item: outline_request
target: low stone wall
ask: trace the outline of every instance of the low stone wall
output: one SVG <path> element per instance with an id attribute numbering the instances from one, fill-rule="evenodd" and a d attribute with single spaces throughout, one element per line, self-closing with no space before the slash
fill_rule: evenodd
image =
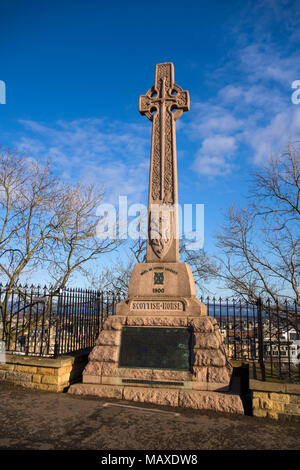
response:
<path id="1" fill-rule="evenodd" d="M 72 384 L 82 380 L 82 372 L 88 360 L 88 352 L 76 353 L 71 355 L 59 357 L 55 359 L 51 358 L 31 357 L 8 354 L 6 354 L 6 363 L 0 363 L 0 381 L 16 384 L 28 388 L 57 392 L 61 392 L 65 390 Z"/>
<path id="2" fill-rule="evenodd" d="M 253 416 L 260 417 L 266 417 L 274 419 L 293 419 L 300 420 L 300 384 L 289 384 L 268 382 L 264 382 L 256 380 L 249 380 L 249 387 L 251 391 L 252 399 Z"/>

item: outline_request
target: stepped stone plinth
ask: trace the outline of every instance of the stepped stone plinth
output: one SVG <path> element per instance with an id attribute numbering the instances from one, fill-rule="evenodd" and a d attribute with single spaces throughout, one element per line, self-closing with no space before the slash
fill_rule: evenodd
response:
<path id="1" fill-rule="evenodd" d="M 105 322 L 103 328 L 89 357 L 89 361 L 83 373 L 83 382 L 70 386 L 69 393 L 127 400 L 179 407 L 185 407 L 237 413 L 243 413 L 243 406 L 239 395 L 231 394 L 229 390 L 232 367 L 228 359 L 225 345 L 216 320 L 206 315 L 206 306 L 196 299 L 194 281 L 189 266 L 183 263 L 170 263 L 160 266 L 156 263 L 136 264 L 131 277 L 128 298 L 117 305 L 116 315 L 111 315 Z M 164 292 L 153 296 L 155 273 L 163 273 L 164 283 Z M 158 339 L 162 342 L 157 344 L 154 338 Z M 142 283 L 145 289 L 140 291 Z M 177 355 L 178 348 L 182 354 Z M 172 339 L 172 331 L 176 335 Z"/>

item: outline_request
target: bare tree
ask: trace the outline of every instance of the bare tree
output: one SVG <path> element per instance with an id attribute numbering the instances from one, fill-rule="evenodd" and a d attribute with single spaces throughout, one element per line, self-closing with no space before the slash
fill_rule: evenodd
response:
<path id="1" fill-rule="evenodd" d="M 192 250 L 188 249 L 189 245 L 189 241 L 184 239 L 180 240 L 180 254 L 183 261 L 189 265 L 192 271 L 196 286 L 198 290 L 201 295 L 208 294 L 209 290 L 207 284 L 210 280 L 216 278 L 219 272 L 220 267 L 216 260 L 212 257 L 209 256 L 205 250 L 201 249 Z"/>
<path id="2" fill-rule="evenodd" d="M 123 252 L 123 257 L 119 256 L 110 264 L 105 266 L 100 273 L 91 271 L 87 272 L 87 278 L 93 287 L 105 291 L 112 291 L 117 295 L 125 298 L 128 293 L 129 282 L 133 268 L 136 263 L 142 263 L 146 262 L 146 240 L 139 237 L 138 239 L 130 242 L 127 248 Z"/>
<path id="3" fill-rule="evenodd" d="M 36 267 L 43 248 L 43 242 L 53 230 L 53 207 L 60 195 L 60 189 L 54 178 L 50 177 L 49 165 L 43 167 L 28 159 L 18 157 L 15 153 L 3 151 L 0 156 L 0 274 L 9 289 L 19 280 L 21 274 L 28 270 L 32 270 Z"/>
<path id="4" fill-rule="evenodd" d="M 217 236 L 217 245 L 221 250 L 223 254 L 222 262 L 223 268 L 219 276 L 236 295 L 255 303 L 261 298 L 264 308 L 268 308 L 267 297 L 274 303 L 273 313 L 290 317 L 291 321 L 295 318 L 295 310 L 286 307 L 294 302 L 299 306 L 300 302 L 299 281 L 300 267 L 300 151 L 298 147 L 290 145 L 284 154 L 271 158 L 270 163 L 254 174 L 250 195 L 250 203 L 245 207 L 241 208 L 231 207 L 225 217 L 225 222 Z"/>
<path id="5" fill-rule="evenodd" d="M 59 177 L 51 175 L 51 164 L 42 165 L 28 157 L 23 157 L 9 150 L 0 152 L 0 277 L 6 285 L 0 303 L 2 317 L 4 319 L 12 289 L 16 289 L 17 283 L 25 276 L 37 270 L 49 273 L 54 283 L 53 287 L 54 291 L 64 287 L 74 273 L 84 269 L 87 263 L 98 258 L 102 254 L 114 250 L 118 244 L 117 240 L 99 240 L 96 235 L 96 228 L 98 220 L 96 216 L 96 210 L 103 198 L 103 194 L 98 190 L 80 183 L 74 187 L 62 182 Z"/>
<path id="6" fill-rule="evenodd" d="M 96 215 L 96 209 L 103 199 L 103 193 L 95 188 L 79 183 L 75 186 L 68 185 L 57 177 L 52 177 L 49 163 L 43 166 L 33 160 L 19 157 L 14 153 L 7 151 L 0 154 L 0 275 L 9 288 L 13 286 L 24 272 L 38 269 L 46 268 L 53 279 L 55 288 L 63 288 L 74 272 L 82 269 L 84 264 L 101 254 L 115 249 L 119 242 L 110 239 L 100 240 L 96 234 L 98 219 Z"/>
<path id="7" fill-rule="evenodd" d="M 43 262 L 47 261 L 48 272 L 53 280 L 55 289 L 63 288 L 70 279 L 74 273 L 81 271 L 84 275 L 91 261 L 98 259 L 100 254 L 113 251 L 119 244 L 118 240 L 109 238 L 105 239 L 98 239 L 96 232 L 98 218 L 96 215 L 96 209 L 103 199 L 103 194 L 95 189 L 93 186 L 88 186 L 80 183 L 73 187 L 67 187 L 61 196 L 58 211 L 56 211 L 55 224 L 55 228 L 47 240 L 44 246 L 44 253 Z"/>

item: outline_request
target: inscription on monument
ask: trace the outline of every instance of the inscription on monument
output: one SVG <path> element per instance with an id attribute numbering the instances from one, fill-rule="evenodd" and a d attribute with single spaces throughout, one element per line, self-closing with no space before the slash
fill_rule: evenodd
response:
<path id="1" fill-rule="evenodd" d="M 123 327 L 122 331 L 120 352 L 119 361 L 119 367 L 155 369 L 186 370 L 190 370 L 191 331 L 187 328 L 170 328 L 148 327 Z"/>
<path id="2" fill-rule="evenodd" d="M 145 301 L 141 300 L 143 301 L 135 301 L 131 302 L 130 307 L 131 310 L 155 310 L 178 311 L 182 311 L 184 310 L 184 306 L 183 302 L 179 301 Z"/>
<path id="3" fill-rule="evenodd" d="M 153 271 L 153 269 L 157 269 L 164 270 L 170 272 L 171 272 L 176 275 L 179 273 L 173 269 L 166 267 L 162 266 L 162 268 L 160 265 L 159 267 L 151 268 L 147 269 L 142 272 L 141 271 L 141 275 L 143 275 L 151 271 Z"/>

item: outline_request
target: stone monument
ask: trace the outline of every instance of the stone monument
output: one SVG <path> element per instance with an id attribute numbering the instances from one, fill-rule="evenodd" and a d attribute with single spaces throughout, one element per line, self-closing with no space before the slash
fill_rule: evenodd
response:
<path id="1" fill-rule="evenodd" d="M 230 377 L 232 370 L 216 320 L 206 315 L 206 306 L 196 298 L 196 290 L 192 272 L 187 264 L 179 262 L 177 168 L 175 122 L 184 112 L 189 110 L 189 93 L 174 83 L 174 68 L 172 63 L 156 64 L 154 86 L 139 98 L 139 112 L 152 120 L 152 134 L 148 210 L 147 262 L 135 265 L 131 276 L 127 299 L 117 304 L 116 313 L 105 321 L 104 326 L 89 357 L 89 361 L 83 373 L 83 382 L 70 386 L 69 393 L 90 395 L 158 404 L 243 413 L 243 407 L 240 397 L 229 392 Z"/>

